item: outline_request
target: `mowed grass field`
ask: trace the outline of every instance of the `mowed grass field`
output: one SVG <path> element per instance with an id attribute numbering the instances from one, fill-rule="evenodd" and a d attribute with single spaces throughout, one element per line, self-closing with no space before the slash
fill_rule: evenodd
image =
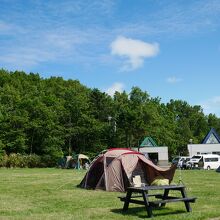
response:
<path id="1" fill-rule="evenodd" d="M 116 192 L 111 192 L 88 190 L 80 189 L 75 186 L 80 183 L 86 171 L 71 170 L 50 168 L 51 169 L 0 169 L 0 220 L 22 220 L 37 219 L 68 220 L 72 219 L 81 220 L 86 220 L 90 219 L 95 220 L 105 219 L 118 220 L 144 219 L 147 218 L 147 214 L 143 206 L 132 204 L 126 213 L 122 213 L 121 209 L 123 205 L 117 197 L 122 195 L 122 193 Z M 208 219 L 215 220 L 220 219 L 220 174 L 214 171 L 196 170 L 191 170 L 181 171 L 177 170 L 175 174 L 174 182 L 178 183 L 180 176 L 187 187 L 187 192 L 188 196 L 194 196 L 198 197 L 196 203 L 191 203 L 192 213 L 187 213 L 185 209 L 184 203 L 168 203 L 165 208 L 153 211 L 154 216 L 153 219 L 164 220 L 184 219 L 191 220 Z"/>

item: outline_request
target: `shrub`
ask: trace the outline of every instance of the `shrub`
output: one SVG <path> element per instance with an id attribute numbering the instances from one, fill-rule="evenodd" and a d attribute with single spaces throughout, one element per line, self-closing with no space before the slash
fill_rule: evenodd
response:
<path id="1" fill-rule="evenodd" d="M 41 157 L 35 154 L 30 154 L 32 155 L 28 155 L 27 158 L 27 165 L 29 168 L 40 167 L 41 167 Z"/>
<path id="2" fill-rule="evenodd" d="M 41 158 L 41 167 L 53 167 L 57 166 L 57 164 L 58 158 L 55 158 L 49 155 L 42 155 Z"/>
<path id="3" fill-rule="evenodd" d="M 0 157 L 0 167 L 7 167 L 7 163 L 8 157 L 6 153 L 4 151 L 4 154 L 1 154 Z"/>
<path id="4" fill-rule="evenodd" d="M 49 155 L 45 155 L 41 156 L 35 154 L 27 155 L 26 154 L 24 155 L 12 153 L 8 156 L 9 155 L 5 154 L 2 156 L 0 156 L 0 167 L 4 167 L 13 168 L 18 167 L 22 168 L 27 167 L 31 168 L 38 167 L 55 167 L 57 164 L 57 159 Z"/>
<path id="5" fill-rule="evenodd" d="M 0 167 L 1 167 L 4 160 L 5 152 L 3 149 L 3 145 L 1 139 L 0 141 Z"/>
<path id="6" fill-rule="evenodd" d="M 19 167 L 21 168 L 28 167 L 28 163 L 29 159 L 27 155 L 24 155 L 12 153 L 13 154 L 10 154 L 7 158 L 7 163 L 6 161 L 7 167 Z"/>

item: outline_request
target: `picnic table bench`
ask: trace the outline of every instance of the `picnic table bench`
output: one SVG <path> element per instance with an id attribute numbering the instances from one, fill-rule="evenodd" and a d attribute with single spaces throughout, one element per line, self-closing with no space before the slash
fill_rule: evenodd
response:
<path id="1" fill-rule="evenodd" d="M 127 189 L 127 193 L 125 197 L 119 197 L 121 201 L 125 202 L 124 203 L 123 210 L 124 211 L 128 210 L 129 204 L 129 203 L 133 203 L 142 205 L 146 206 L 145 207 L 149 218 L 153 216 L 152 211 L 153 208 L 158 207 L 163 207 L 167 204 L 165 203 L 178 202 L 184 202 L 187 212 L 191 212 L 192 210 L 190 204 L 191 202 L 195 203 L 196 197 L 187 197 L 187 196 L 184 185 L 166 185 L 164 186 L 150 186 L 132 187 L 128 187 Z M 181 197 L 169 196 L 169 192 L 172 190 L 173 191 L 180 191 L 181 193 Z M 157 191 L 163 190 L 163 193 L 155 193 L 151 194 L 148 192 L 153 190 L 159 190 Z M 152 197 L 156 199 L 155 200 L 151 200 L 148 198 Z M 141 198 L 142 200 L 139 199 Z"/>

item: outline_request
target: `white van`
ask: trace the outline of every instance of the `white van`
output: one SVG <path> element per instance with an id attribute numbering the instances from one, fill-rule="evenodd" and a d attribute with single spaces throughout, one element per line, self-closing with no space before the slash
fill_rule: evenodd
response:
<path id="1" fill-rule="evenodd" d="M 189 169 L 198 168 L 199 166 L 199 162 L 202 161 L 202 155 L 194 155 L 186 164 L 186 168 Z"/>
<path id="2" fill-rule="evenodd" d="M 212 169 L 217 169 L 220 165 L 220 156 L 216 154 L 206 154 L 202 155 L 202 158 L 201 165 L 199 163 L 199 167 L 201 166 L 201 168 L 209 170 Z"/>

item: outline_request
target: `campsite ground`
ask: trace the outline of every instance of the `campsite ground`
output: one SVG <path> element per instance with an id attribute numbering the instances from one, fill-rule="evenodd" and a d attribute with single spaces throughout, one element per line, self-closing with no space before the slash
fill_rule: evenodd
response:
<path id="1" fill-rule="evenodd" d="M 146 211 L 142 206 L 132 205 L 126 214 L 121 213 L 122 204 L 117 197 L 122 193 L 114 192 L 110 192 L 87 190 L 81 189 L 76 187 L 83 177 L 86 171 L 69 170 L 63 169 L 0 169 L 0 220 L 21 220 L 40 219 L 67 220 L 74 219 L 78 220 L 91 219 L 109 219 L 114 220 L 118 219 L 123 220 L 138 219 L 142 219 L 146 218 Z M 162 220 L 175 219 L 192 219 L 196 220 L 201 219 L 220 219 L 220 174 L 214 171 L 190 170 L 181 171 L 182 181 L 187 185 L 187 192 L 189 196 L 194 196 L 198 197 L 196 203 L 192 204 L 192 213 L 187 213 L 183 203 L 174 203 L 168 204 L 163 210 L 154 210 L 155 219 Z M 180 171 L 176 170 L 174 182 L 178 183 Z"/>

